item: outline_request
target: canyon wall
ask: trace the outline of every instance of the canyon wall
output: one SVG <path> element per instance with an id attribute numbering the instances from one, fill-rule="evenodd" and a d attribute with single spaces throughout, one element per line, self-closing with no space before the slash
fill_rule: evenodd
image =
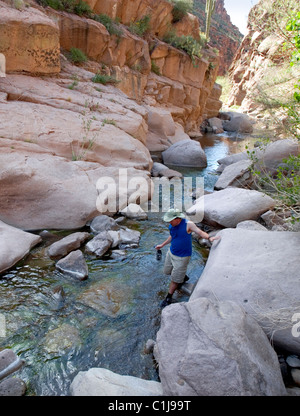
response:
<path id="1" fill-rule="evenodd" d="M 278 111 L 281 107 L 280 103 L 287 103 L 293 94 L 295 85 L 300 76 L 299 66 L 290 66 L 292 50 L 290 40 L 291 33 L 286 30 L 286 25 L 295 10 L 300 10 L 298 1 L 291 0 L 287 3 L 280 1 L 260 0 L 250 11 L 248 19 L 248 33 L 244 38 L 229 69 L 229 74 L 232 87 L 228 102 L 228 106 L 236 105 L 241 106 L 241 111 L 248 112 L 254 112 L 262 116 L 265 110 L 270 110 L 284 121 L 284 114 L 280 115 Z M 275 108 L 271 108 L 273 103 Z M 273 115 L 273 125 L 275 120 Z"/>
<path id="2" fill-rule="evenodd" d="M 215 48 L 219 50 L 220 60 L 218 75 L 222 76 L 226 74 L 242 41 L 243 37 L 238 28 L 231 23 L 230 17 L 225 9 L 224 0 L 216 0 L 214 13 L 212 15 L 210 33 L 210 44 Z M 198 16 L 202 32 L 205 32 L 205 20 L 206 22 L 205 10 L 206 0 L 194 0 L 194 13 Z"/>
<path id="3" fill-rule="evenodd" d="M 202 56 L 191 58 L 185 51 L 175 48 L 162 40 L 172 21 L 172 7 L 168 1 L 128 0 L 104 2 L 88 1 L 94 13 L 105 13 L 119 19 L 119 33 L 111 34 L 103 24 L 89 17 L 43 7 L 34 1 L 30 0 L 26 3 L 18 2 L 18 9 L 9 1 L 0 1 L 0 51 L 6 59 L 6 77 L 0 78 L 0 151 L 1 165 L 0 188 L 0 219 L 8 224 L 29 230 L 48 228 L 79 228 L 102 211 L 97 203 L 99 178 L 110 177 L 117 185 L 119 195 L 123 195 L 123 206 L 115 205 L 114 213 L 130 202 L 136 202 L 136 189 L 120 185 L 120 169 L 125 169 L 129 181 L 139 179 L 145 185 L 139 200 L 149 200 L 152 191 L 150 173 L 153 162 L 150 152 L 164 150 L 176 142 L 201 136 L 200 125 L 205 118 L 217 115 L 222 103 L 219 99 L 222 89 L 215 83 L 219 65 L 219 57 L 211 47 L 202 49 Z M 174 25 L 177 36 L 188 35 L 196 39 L 199 35 L 198 19 L 188 14 L 183 22 Z M 151 14 L 150 28 L 145 36 L 137 36 L 125 25 Z M 87 57 L 88 61 L 74 65 L 69 59 L 71 48 L 79 48 Z M 111 82 L 105 85 L 96 80 L 94 75 L 107 77 Z"/>

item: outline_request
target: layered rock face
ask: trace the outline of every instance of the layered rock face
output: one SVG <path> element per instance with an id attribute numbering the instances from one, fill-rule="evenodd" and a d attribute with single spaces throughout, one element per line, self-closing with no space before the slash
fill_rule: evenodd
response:
<path id="1" fill-rule="evenodd" d="M 291 51 L 287 45 L 291 43 L 288 40 L 288 33 L 285 29 L 286 24 L 292 14 L 294 9 L 293 5 L 299 7 L 298 2 L 291 2 L 284 8 L 279 1 L 261 0 L 250 11 L 248 19 L 248 33 L 244 38 L 229 69 L 229 73 L 232 85 L 231 93 L 228 102 L 228 106 L 237 105 L 242 106 L 241 110 L 245 112 L 255 111 L 261 112 L 266 108 L 264 103 L 268 101 L 281 102 L 287 102 L 288 96 L 292 96 L 295 84 L 299 78 L 300 74 L 299 69 L 295 65 L 292 69 L 289 65 L 291 58 Z"/>
<path id="2" fill-rule="evenodd" d="M 30 8 L 22 10 L 22 13 L 1 2 L 0 5 L 1 9 L 0 18 L 0 46 L 1 52 L 5 55 L 7 64 L 6 68 L 7 72 L 15 70 L 16 68 L 20 71 L 24 71 L 34 73 L 58 73 L 60 70 L 59 28 L 55 22 L 43 13 Z"/>
<path id="3" fill-rule="evenodd" d="M 110 34 L 104 25 L 94 19 L 57 11 L 49 7 L 43 8 L 32 0 L 16 8 L 9 2 L 0 1 L 0 51 L 6 59 L 6 77 L 1 78 L 0 89 L 0 154 L 1 164 L 0 187 L 0 220 L 27 231 L 47 228 L 68 229 L 81 227 L 101 212 L 112 194 L 116 201 L 110 212 L 115 212 L 126 207 L 127 203 L 146 202 L 151 196 L 150 172 L 153 162 L 149 151 L 163 151 L 176 142 L 200 135 L 199 127 L 204 117 L 218 114 L 221 103 L 219 99 L 222 90 L 215 82 L 220 58 L 210 49 L 203 50 L 203 57 L 191 59 L 187 53 L 164 43 L 161 39 L 168 30 L 172 21 L 172 6 L 169 2 L 141 0 L 132 1 L 88 2 L 96 14 L 104 13 L 121 21 L 119 34 Z M 195 16 L 188 15 L 174 27 L 177 33 L 199 37 L 199 26 Z M 128 30 L 127 25 L 149 14 L 151 16 L 149 33 L 144 37 L 137 36 Z M 81 49 L 90 60 L 84 64 L 73 66 L 66 57 L 71 48 Z M 116 79 L 115 86 L 92 82 L 96 73 Z M 142 185 L 138 197 L 134 186 L 129 186 L 131 180 Z M 108 179 L 112 185 L 110 193 L 104 194 Z M 156 74 L 151 70 L 154 62 L 158 70 Z M 101 192 L 106 196 L 98 203 Z"/>
<path id="4" fill-rule="evenodd" d="M 224 0 L 216 0 L 214 13 L 213 13 L 211 21 L 210 40 L 211 45 L 219 50 L 220 58 L 220 62 L 218 75 L 225 75 L 232 62 L 235 55 L 242 41 L 243 36 L 235 25 L 233 25 L 227 12 L 224 5 Z M 202 31 L 205 32 L 205 10 L 206 0 L 194 0 L 194 7 L 195 13 L 199 18 Z"/>

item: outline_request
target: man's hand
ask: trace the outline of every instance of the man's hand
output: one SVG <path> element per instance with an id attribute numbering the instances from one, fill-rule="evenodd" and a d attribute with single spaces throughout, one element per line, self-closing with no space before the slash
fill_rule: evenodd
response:
<path id="1" fill-rule="evenodd" d="M 214 237 L 209 237 L 209 241 L 211 241 L 211 242 L 216 240 L 220 240 L 221 238 L 221 236 L 212 236 Z"/>

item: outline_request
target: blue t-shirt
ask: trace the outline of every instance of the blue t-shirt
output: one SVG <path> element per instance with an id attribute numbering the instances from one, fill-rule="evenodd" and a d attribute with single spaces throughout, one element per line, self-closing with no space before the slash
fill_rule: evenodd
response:
<path id="1" fill-rule="evenodd" d="M 187 233 L 186 229 L 187 227 L 187 223 L 186 219 L 182 219 L 178 226 L 173 227 L 170 223 L 169 228 L 170 234 L 172 238 L 170 250 L 172 254 L 181 257 L 192 256 L 192 238 L 191 234 Z"/>

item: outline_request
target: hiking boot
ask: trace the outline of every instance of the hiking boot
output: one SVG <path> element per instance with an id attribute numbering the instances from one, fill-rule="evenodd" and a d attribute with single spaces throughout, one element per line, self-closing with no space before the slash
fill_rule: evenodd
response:
<path id="1" fill-rule="evenodd" d="M 163 308 L 171 304 L 172 303 L 172 299 L 171 297 L 166 297 L 162 302 L 161 304 L 161 308 Z"/>

